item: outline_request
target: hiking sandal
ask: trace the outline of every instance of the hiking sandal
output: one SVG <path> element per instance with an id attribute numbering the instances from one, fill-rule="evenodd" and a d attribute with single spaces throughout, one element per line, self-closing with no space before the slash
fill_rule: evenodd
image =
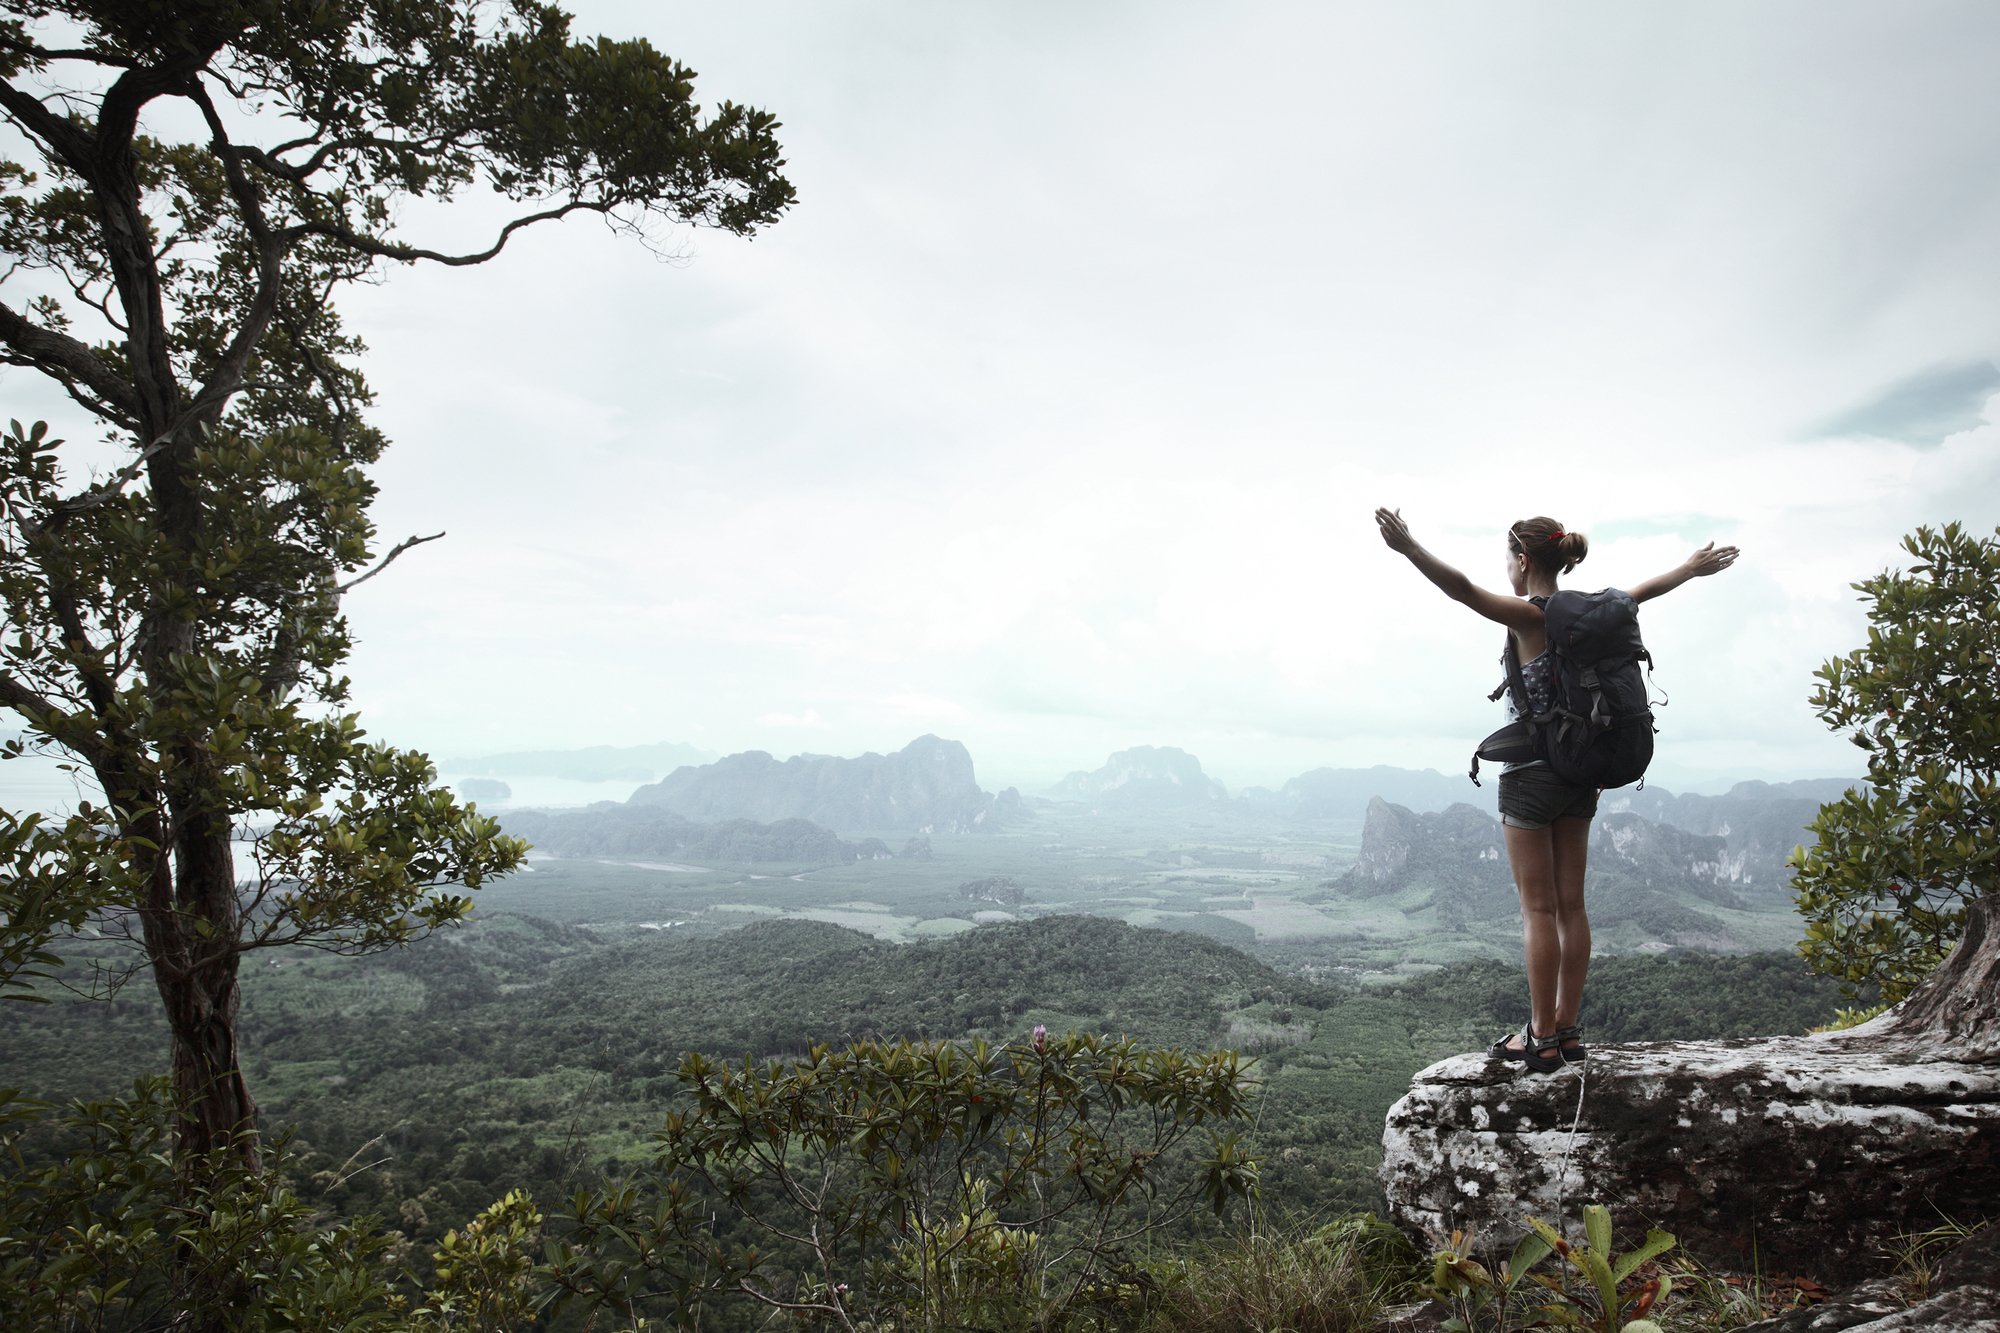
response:
<path id="1" fill-rule="evenodd" d="M 1546 1073 L 1560 1069 L 1565 1064 L 1561 1051 L 1561 1038 L 1556 1035 L 1538 1035 L 1533 1033 L 1531 1019 L 1517 1032 L 1510 1032 L 1497 1039 L 1489 1048 L 1489 1058 L 1522 1062 L 1530 1071 Z M 1517 1038 L 1522 1042 L 1519 1048 L 1509 1045 Z"/>
<path id="2" fill-rule="evenodd" d="M 1560 1047 L 1562 1060 L 1566 1063 L 1578 1063 L 1587 1059 L 1587 1048 L 1582 1041 L 1582 1026 L 1578 1024 L 1558 1028 L 1554 1036 Z M 1573 1046 L 1566 1044 L 1573 1041 L 1577 1044 Z"/>

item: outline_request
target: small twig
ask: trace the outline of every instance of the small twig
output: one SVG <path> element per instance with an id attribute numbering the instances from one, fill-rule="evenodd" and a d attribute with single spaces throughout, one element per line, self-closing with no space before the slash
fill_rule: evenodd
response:
<path id="1" fill-rule="evenodd" d="M 335 594 L 343 594 L 379 573 L 383 570 L 404 552 L 416 546 L 440 539 L 445 536 L 445 532 L 441 531 L 430 536 L 412 536 L 391 549 L 375 567 L 351 580 L 336 587 Z"/>
<path id="2" fill-rule="evenodd" d="M 337 1188 L 344 1185 L 355 1176 L 383 1165 L 394 1159 L 394 1153 L 371 1162 L 360 1162 L 363 1154 L 384 1144 L 386 1136 L 378 1135 L 358 1146 L 345 1162 L 332 1173 L 327 1189 Z"/>
<path id="3" fill-rule="evenodd" d="M 1566 1219 L 1566 1178 L 1570 1160 L 1584 1105 L 1588 1074 L 1580 1063 L 1577 1070 L 1578 1092 L 1577 1105 L 1560 1163 L 1557 1182 L 1558 1190 L 1558 1206 L 1556 1212 L 1559 1220 Z"/>
<path id="4" fill-rule="evenodd" d="M 130 463 L 114 472 L 111 477 L 53 505 L 48 518 L 36 524 L 37 529 L 45 529 L 72 515 L 110 502 L 144 471 L 150 460 L 174 442 L 175 430 L 169 429 L 138 452 Z"/>

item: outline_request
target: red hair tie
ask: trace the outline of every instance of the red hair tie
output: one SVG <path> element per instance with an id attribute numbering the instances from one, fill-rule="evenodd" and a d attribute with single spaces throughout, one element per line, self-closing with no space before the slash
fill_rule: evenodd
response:
<path id="1" fill-rule="evenodd" d="M 1559 529 L 1552 532 L 1545 540 L 1552 542 L 1561 540 L 1566 534 Z"/>

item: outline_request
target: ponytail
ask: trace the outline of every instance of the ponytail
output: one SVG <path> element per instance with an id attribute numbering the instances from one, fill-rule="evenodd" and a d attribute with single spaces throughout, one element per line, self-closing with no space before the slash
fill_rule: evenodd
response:
<path id="1" fill-rule="evenodd" d="M 1586 558 L 1590 546 L 1587 537 L 1582 533 L 1566 531 L 1558 522 L 1544 515 L 1516 522 L 1509 530 L 1509 543 L 1511 551 L 1527 555 L 1534 566 L 1549 573 L 1568 573 Z"/>

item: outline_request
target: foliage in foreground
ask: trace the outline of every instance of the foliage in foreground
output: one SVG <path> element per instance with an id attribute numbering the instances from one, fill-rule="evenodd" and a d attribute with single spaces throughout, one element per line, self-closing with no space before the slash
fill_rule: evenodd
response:
<path id="1" fill-rule="evenodd" d="M 1921 527 L 1902 544 L 1916 562 L 1906 571 L 1888 571 L 1853 586 L 1863 594 L 1870 626 L 1867 645 L 1822 665 L 1812 703 L 1829 727 L 1852 730 L 1852 741 L 1868 754 L 1868 784 L 1823 807 L 1810 829 L 1818 841 L 1793 855 L 1799 911 L 1808 924 L 1800 950 L 1816 970 L 1841 980 L 1853 995 L 1868 982 L 1879 982 L 1886 1002 L 1898 1001 L 1940 964 L 1960 935 L 1965 905 L 2000 887 L 2000 534 L 1978 539 L 1953 522 L 1940 529 Z"/>
<path id="2" fill-rule="evenodd" d="M 1367 1328 L 1385 1304 L 1405 1294 L 1418 1267 L 1417 1250 L 1396 1226 L 1370 1214 L 1356 1214 L 1324 1226 L 1297 1232 L 1248 1230 L 1223 1241 L 1185 1248 L 1149 1266 L 1158 1288 L 1152 1308 L 1138 1326 L 1145 1333 L 1261 1333 L 1280 1328 L 1295 1333 L 1346 1333 Z"/>
<path id="3" fill-rule="evenodd" d="M 1434 1256 L 1429 1293 L 1452 1312 L 1443 1327 L 1451 1333 L 1505 1333 L 1512 1329 L 1541 1328 L 1587 1329 L 1594 1333 L 1660 1333 L 1659 1325 L 1647 1317 L 1671 1288 L 1671 1278 L 1661 1271 L 1642 1276 L 1642 1267 L 1674 1247 L 1675 1239 L 1665 1231 L 1651 1230 L 1639 1247 L 1621 1255 L 1613 1250 L 1610 1211 L 1599 1204 L 1584 1207 L 1585 1240 L 1575 1244 L 1542 1219 L 1527 1218 L 1529 1230 L 1495 1272 L 1473 1259 L 1464 1233 L 1455 1233 L 1451 1243 Z M 1551 1254 L 1559 1257 L 1573 1273 L 1535 1271 Z"/>
<path id="4" fill-rule="evenodd" d="M 1145 1294 L 1134 1247 L 1200 1205 L 1220 1212 L 1256 1187 L 1256 1162 L 1229 1127 L 1250 1111 L 1255 1088 L 1234 1052 L 1198 1056 L 1077 1034 L 1052 1039 L 1038 1029 L 1031 1042 L 1007 1047 L 943 1042 L 859 1043 L 840 1050 L 817 1047 L 796 1063 L 729 1068 L 689 1055 L 680 1072 L 686 1105 L 668 1116 L 645 1176 L 576 1199 L 551 1275 L 570 1295 L 636 1317 L 738 1302 L 828 1328 L 1061 1327 L 1086 1312 L 1126 1308 Z"/>
<path id="5" fill-rule="evenodd" d="M 1142 1309 L 1153 1284 L 1139 1264 L 1144 1240 L 1199 1206 L 1220 1212 L 1255 1191 L 1257 1165 L 1231 1128 L 1249 1112 L 1255 1090 L 1239 1057 L 1225 1051 L 1198 1056 L 1083 1035 L 1036 1038 L 1014 1047 L 905 1042 L 816 1049 L 797 1063 L 725 1068 L 691 1055 L 647 1169 L 546 1209 L 524 1192 L 512 1191 L 437 1246 L 428 1285 L 412 1275 L 408 1243 L 372 1221 L 318 1217 L 287 1184 L 282 1146 L 272 1169 L 254 1170 L 225 1148 L 201 1168 L 202 1188 L 185 1190 L 171 1148 L 177 1111 L 166 1081 L 141 1084 L 133 1097 L 78 1104 L 62 1115 L 17 1100 L 0 1105 L 0 1148 L 14 1167 L 0 1181 L 0 1305 L 45 1330 L 157 1328 L 170 1314 L 229 1329 L 513 1328 L 607 1311 L 633 1326 L 694 1320 L 709 1328 L 747 1327 L 780 1310 L 807 1328 L 1053 1328 Z M 35 1134 L 60 1136 L 65 1152 L 51 1165 L 29 1169 L 22 1141 Z"/>
<path id="6" fill-rule="evenodd" d="M 399 1305 L 382 1281 L 396 1237 L 365 1222 L 351 1223 L 315 1216 L 286 1183 L 287 1157 L 281 1144 L 259 1171 L 225 1148 L 201 1164 L 202 1188 L 190 1192 L 176 1176 L 172 1150 L 178 1116 L 167 1079 L 141 1080 L 131 1096 L 76 1103 L 64 1113 L 13 1098 L 0 1102 L 0 1301 L 12 1327 L 55 1333 L 168 1327 L 206 1312 L 233 1330 L 359 1330 L 407 1326 L 392 1321 Z M 52 1133 L 68 1151 L 52 1165 L 30 1169 L 22 1161 L 23 1139 Z"/>

